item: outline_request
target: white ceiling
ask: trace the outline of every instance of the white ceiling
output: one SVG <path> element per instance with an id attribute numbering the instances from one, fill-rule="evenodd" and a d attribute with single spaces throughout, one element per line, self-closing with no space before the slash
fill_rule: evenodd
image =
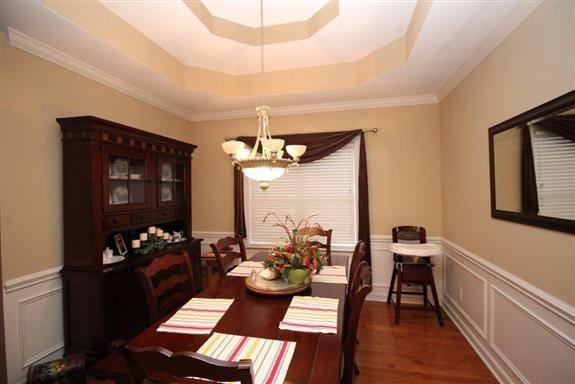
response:
<path id="1" fill-rule="evenodd" d="M 266 101 L 277 111 L 314 110 L 300 106 L 321 104 L 318 110 L 345 108 L 384 104 L 389 100 L 430 100 L 442 93 L 499 43 L 513 28 L 537 6 L 538 2 L 496 1 L 476 1 L 442 2 L 434 1 L 407 63 L 400 68 L 384 74 L 360 86 L 322 91 L 275 95 L 268 95 Z M 4 11 L 1 21 L 3 29 L 10 28 L 12 44 L 165 109 L 191 119 L 248 116 L 259 101 L 257 97 L 237 98 L 187 91 L 124 53 L 115 49 L 100 39 L 43 6 L 41 0 L 4 2 Z M 340 16 L 309 39 L 266 46 L 266 65 L 273 70 L 351 61 L 361 57 L 404 34 L 414 8 L 413 2 L 340 1 Z M 253 47 L 212 35 L 180 1 L 112 1 L 105 0 L 107 6 L 183 63 L 236 74 L 258 71 L 258 47 Z M 270 23 L 293 21 L 309 18 L 324 2 L 295 2 L 279 1 L 270 3 L 266 0 Z M 257 20 L 257 6 L 252 2 L 221 2 L 205 2 L 211 11 L 220 17 L 251 25 Z"/>
<path id="2" fill-rule="evenodd" d="M 329 1 L 325 0 L 266 0 L 264 3 L 264 26 L 280 24 L 300 21 L 308 19 L 323 7 Z M 204 0 L 203 3 L 208 8 L 212 15 L 229 20 L 251 27 L 260 28 L 260 10 L 259 1 L 249 0 Z"/>
<path id="3" fill-rule="evenodd" d="M 265 70 L 281 70 L 356 61 L 405 34 L 416 2 L 375 2 L 341 1 L 339 5 L 340 14 L 330 23 L 308 39 L 265 45 Z M 103 0 L 103 4 L 185 64 L 237 75 L 260 71 L 260 47 L 240 43 L 211 34 L 182 1 L 130 2 Z M 284 22 L 306 20 L 313 14 L 311 5 L 325 2 L 277 1 L 264 4 L 264 10 L 271 20 Z M 207 1 L 205 5 L 218 11 L 230 21 L 251 24 L 259 19 L 258 1 L 231 2 Z M 161 24 L 156 20 L 170 20 Z"/>

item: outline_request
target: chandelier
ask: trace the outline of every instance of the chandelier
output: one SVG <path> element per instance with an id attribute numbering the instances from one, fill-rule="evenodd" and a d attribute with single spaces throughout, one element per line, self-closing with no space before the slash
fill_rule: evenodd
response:
<path id="1" fill-rule="evenodd" d="M 264 53 L 264 23 L 263 0 L 260 0 L 260 72 L 262 92 L 261 97 L 261 104 L 255 109 L 258 117 L 258 129 L 255 143 L 251 150 L 243 141 L 233 140 L 227 140 L 222 143 L 222 149 L 232 159 L 232 164 L 242 170 L 243 174 L 250 179 L 258 181 L 261 189 L 265 191 L 269 188 L 270 182 L 282 176 L 286 171 L 288 167 L 297 167 L 300 158 L 306 151 L 306 145 L 287 145 L 285 149 L 291 158 L 283 158 L 284 152 L 283 148 L 285 143 L 283 139 L 272 139 L 269 127 L 269 116 L 271 108 L 264 104 L 265 88 Z M 261 154 L 259 151 L 261 144 Z"/>

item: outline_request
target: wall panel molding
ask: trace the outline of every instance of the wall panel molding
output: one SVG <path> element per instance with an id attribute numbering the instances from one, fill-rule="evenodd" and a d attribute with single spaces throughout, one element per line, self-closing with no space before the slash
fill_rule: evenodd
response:
<path id="1" fill-rule="evenodd" d="M 451 262 L 485 282 L 480 293 L 486 300 L 483 309 L 486 320 L 484 332 L 478 328 L 469 313 L 445 290 L 442 302 L 444 308 L 448 314 L 498 380 L 503 383 L 534 383 L 551 382 L 560 383 L 575 382 L 575 365 L 569 363 L 575 359 L 575 346 L 573 337 L 575 330 L 573 320 L 574 308 L 525 281 L 446 239 L 443 239 L 444 263 Z M 453 270 L 445 268 L 445 281 L 446 287 L 454 281 Z"/>
<path id="2" fill-rule="evenodd" d="M 483 287 L 482 291 L 483 301 L 482 311 L 483 327 L 479 326 L 475 320 L 458 304 L 456 299 L 451 296 L 447 288 L 448 279 L 444 278 L 444 299 L 450 300 L 450 304 L 454 306 L 465 318 L 482 337 L 487 341 L 488 313 L 488 285 L 487 280 L 467 266 L 447 254 L 444 254 L 444 262 L 446 263 L 449 261 L 453 262 L 458 266 L 477 279 L 481 282 Z M 446 274 L 447 274 L 447 268 L 443 267 Z"/>
<path id="3" fill-rule="evenodd" d="M 7 357 L 8 383 L 25 383 L 28 367 L 43 361 L 56 359 L 62 356 L 64 348 L 63 295 L 63 287 L 60 271 L 62 267 L 55 267 L 47 270 L 6 281 L 3 288 L 5 312 L 6 356 Z"/>
<path id="4" fill-rule="evenodd" d="M 543 366 L 534 373 L 524 368 L 523 355 L 535 362 L 545 359 L 551 364 L 556 361 L 562 362 L 575 356 L 575 346 L 573 336 L 575 332 L 573 321 L 574 308 L 448 240 L 431 236 L 428 241 L 443 244 L 444 256 L 436 260 L 434 271 L 443 308 L 499 381 L 503 383 L 536 383 L 539 374 L 549 378 L 554 373 Z M 4 292 L 8 374 L 10 383 L 24 383 L 27 367 L 40 361 L 58 358 L 63 354 L 63 320 L 61 304 L 62 296 L 61 266 L 4 282 Z M 445 289 L 451 277 L 445 266 L 449 261 L 482 283 L 474 287 L 482 287 L 479 293 L 482 298 L 487 293 L 483 314 L 487 319 L 482 328 Z M 390 252 L 391 236 L 381 235 L 372 235 L 372 243 L 374 278 L 374 290 L 369 297 L 370 300 L 385 301 L 391 272 L 393 265 Z M 539 344 L 521 348 L 520 355 L 508 341 L 495 338 L 496 332 L 505 335 L 502 320 L 510 317 L 513 325 L 529 320 L 528 324 L 537 334 Z M 195 232 L 193 236 L 204 238 L 203 248 L 207 252 L 210 242 L 232 234 L 227 232 Z M 338 250 L 333 253 L 345 261 L 351 254 L 351 250 Z M 269 247 L 260 246 L 247 248 L 250 255 Z M 575 377 L 575 366 L 565 374 L 567 382 Z M 42 323 L 37 321 L 36 313 L 43 313 Z M 541 347 L 544 343 L 547 352 L 541 357 Z M 527 343 L 535 342 L 530 337 L 525 339 Z"/>
<path id="5" fill-rule="evenodd" d="M 574 307 L 563 301 L 503 269 L 475 254 L 444 238 L 442 242 L 445 251 L 450 251 L 454 252 L 464 259 L 470 262 L 475 266 L 516 289 L 539 304 L 544 306 L 549 310 L 568 321 L 570 324 L 575 325 L 575 307 Z"/>

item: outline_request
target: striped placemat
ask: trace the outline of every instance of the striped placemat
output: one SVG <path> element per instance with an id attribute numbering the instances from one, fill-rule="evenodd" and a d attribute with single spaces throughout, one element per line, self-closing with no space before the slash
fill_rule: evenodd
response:
<path id="1" fill-rule="evenodd" d="M 262 262 L 250 261 L 249 260 L 241 263 L 233 269 L 227 273 L 227 276 L 233 276 L 246 277 L 251 275 L 252 270 L 254 270 L 258 273 L 263 271 L 264 267 Z"/>
<path id="2" fill-rule="evenodd" d="M 345 266 L 323 266 L 319 273 L 313 276 L 313 282 L 325 283 L 340 284 L 347 284 L 348 282 Z"/>
<path id="3" fill-rule="evenodd" d="M 337 333 L 337 327 L 339 299 L 303 296 L 294 296 L 283 319 L 280 323 L 279 329 L 313 333 Z"/>
<path id="4" fill-rule="evenodd" d="M 209 334 L 228 309 L 232 304 L 234 299 L 198 298 L 193 298 L 183 306 L 168 320 L 160 325 L 157 330 L 159 332 L 182 333 L 189 334 Z"/>
<path id="5" fill-rule="evenodd" d="M 272 340 L 253 337 L 215 333 L 198 349 L 198 353 L 214 358 L 227 361 L 238 361 L 242 359 L 247 359 L 252 360 L 252 368 L 255 378 L 255 384 L 268 384 L 283 383 L 289 367 L 296 346 L 296 342 L 291 342 L 279 340 Z"/>

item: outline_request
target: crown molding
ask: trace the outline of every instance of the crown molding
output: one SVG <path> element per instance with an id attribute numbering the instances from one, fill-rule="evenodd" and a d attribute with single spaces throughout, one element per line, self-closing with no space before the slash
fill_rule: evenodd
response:
<path id="1" fill-rule="evenodd" d="M 542 0 L 519 2 L 502 20 L 474 52 L 445 84 L 437 91 L 437 96 L 440 102 L 453 90 L 490 54 L 495 50 L 511 32 L 516 29 L 530 13 L 541 4 Z"/>
<path id="2" fill-rule="evenodd" d="M 272 107 L 272 116 L 291 115 L 341 111 L 370 109 L 388 107 L 408 106 L 426 104 L 438 104 L 438 98 L 432 94 L 427 95 L 422 95 L 399 97 L 372 99 L 355 100 L 351 101 L 327 103 L 300 105 L 277 107 Z M 193 113 L 189 116 L 191 121 L 196 121 L 221 120 L 243 118 L 251 118 L 255 116 L 254 108 L 246 110 L 241 110 L 220 112 L 208 113 Z"/>
<path id="3" fill-rule="evenodd" d="M 251 118 L 256 115 L 253 109 L 208 113 L 192 113 L 166 100 L 151 94 L 120 79 L 39 41 L 13 28 L 7 27 L 8 39 L 11 45 L 86 77 L 153 106 L 187 120 L 194 121 L 220 120 L 242 118 Z M 273 109 L 273 116 L 354 110 L 439 103 L 436 95 L 417 95 L 413 96 L 358 100 L 339 102 L 277 107 Z"/>
<path id="4" fill-rule="evenodd" d="M 170 113 L 190 121 L 190 113 L 184 109 L 177 106 L 163 99 L 151 94 L 120 79 L 96 68 L 63 52 L 45 44 L 13 28 L 7 27 L 8 39 L 11 45 L 18 48 L 91 79 L 132 97 Z"/>
<path id="5" fill-rule="evenodd" d="M 120 79 L 96 68 L 61 51 L 47 45 L 13 28 L 8 27 L 8 39 L 11 45 L 100 83 L 170 113 L 190 121 L 220 120 L 242 118 L 250 118 L 255 116 L 253 109 L 208 113 L 192 113 L 161 98 L 151 94 Z M 436 95 L 417 95 L 413 96 L 358 100 L 341 102 L 288 106 L 272 108 L 274 116 L 354 110 L 439 103 Z"/>

